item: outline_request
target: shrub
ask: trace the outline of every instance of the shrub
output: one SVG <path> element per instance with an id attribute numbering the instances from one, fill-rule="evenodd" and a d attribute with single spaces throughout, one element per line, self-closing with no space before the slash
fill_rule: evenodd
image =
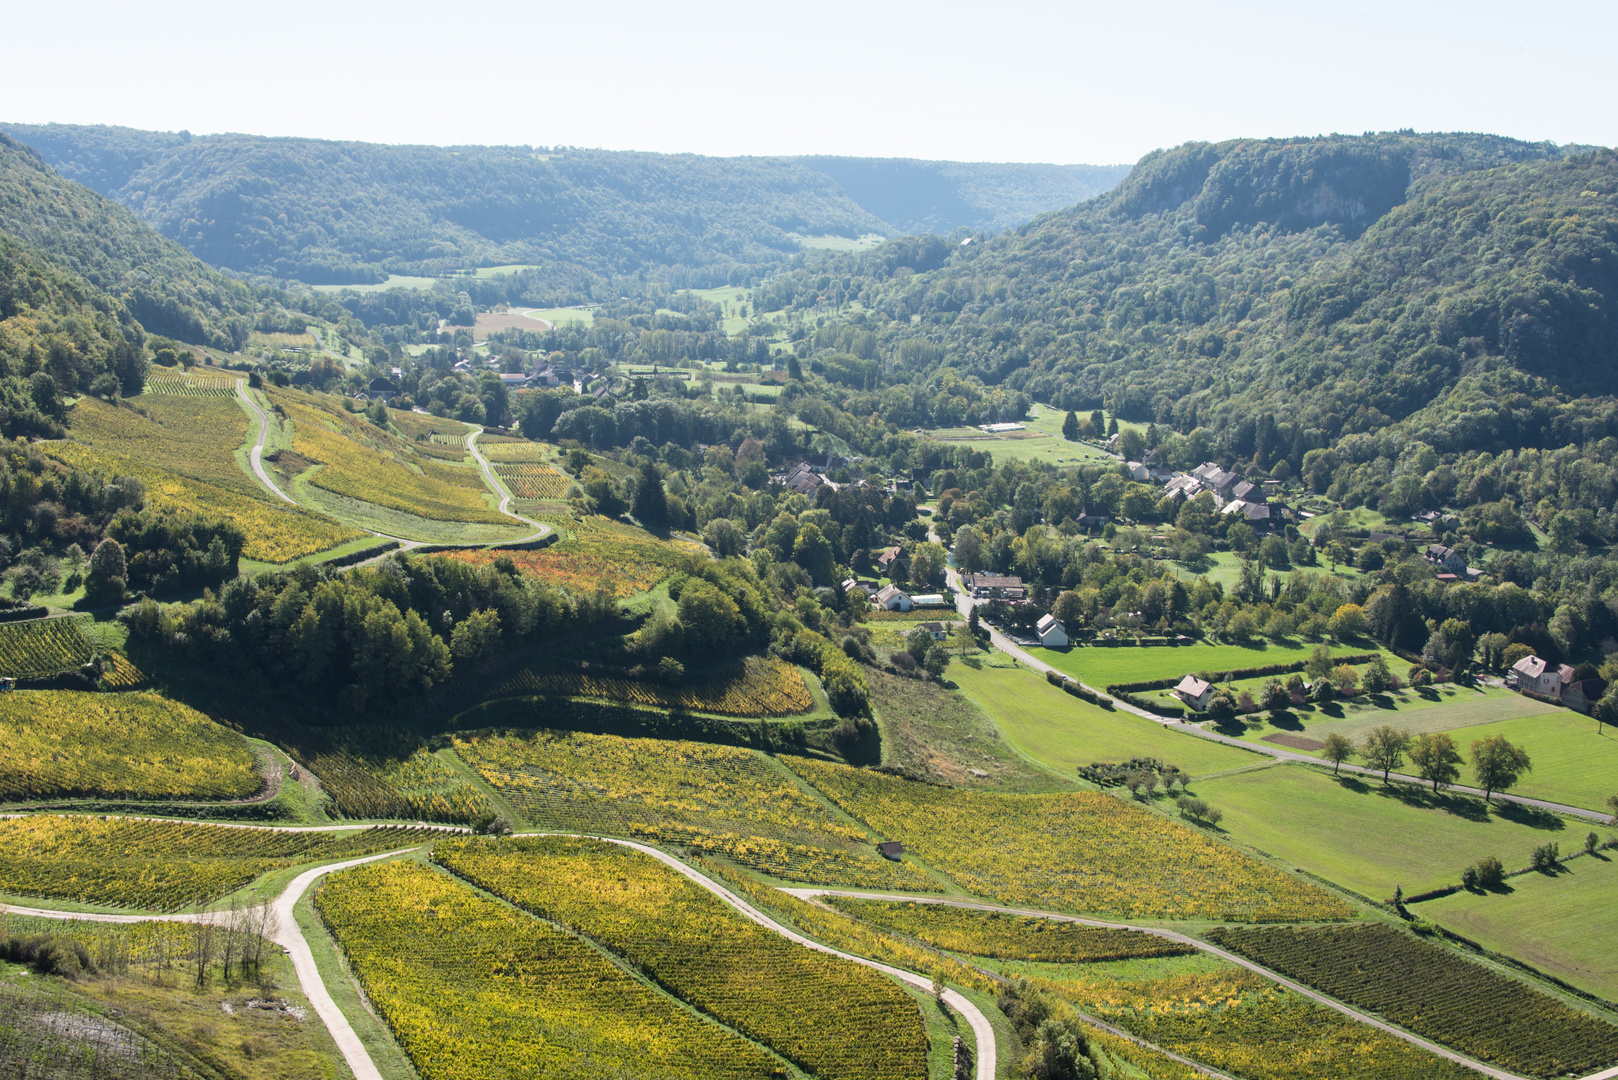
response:
<path id="1" fill-rule="evenodd" d="M 1475 864 L 1476 878 L 1477 884 L 1484 888 L 1498 887 L 1504 880 L 1504 869 L 1500 860 L 1494 856 L 1485 856 Z"/>
<path id="2" fill-rule="evenodd" d="M 1559 845 L 1554 841 L 1534 847 L 1531 857 L 1531 868 L 1538 870 L 1552 868 L 1560 862 Z"/>
<path id="3" fill-rule="evenodd" d="M 1478 869 L 1476 865 L 1472 865 L 1463 869 L 1461 876 L 1462 886 L 1469 891 L 1474 891 L 1478 889 L 1479 885 L 1480 877 Z"/>

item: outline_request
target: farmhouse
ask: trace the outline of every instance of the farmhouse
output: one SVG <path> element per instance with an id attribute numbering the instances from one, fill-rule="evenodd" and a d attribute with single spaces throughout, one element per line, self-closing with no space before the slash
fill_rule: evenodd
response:
<path id="1" fill-rule="evenodd" d="M 1036 629 L 1042 645 L 1049 648 L 1065 647 L 1070 643 L 1062 623 L 1047 613 L 1039 622 Z"/>
<path id="2" fill-rule="evenodd" d="M 975 598 L 992 598 L 997 594 L 1006 599 L 1025 599 L 1026 590 L 1020 576 L 981 573 L 969 576 L 967 582 Z"/>
<path id="3" fill-rule="evenodd" d="M 825 482 L 807 463 L 801 463 L 782 478 L 781 483 L 788 490 L 800 495 L 809 495 Z"/>
<path id="4" fill-rule="evenodd" d="M 1174 692 L 1191 708 L 1199 712 L 1205 710 L 1211 696 L 1212 684 L 1188 673 L 1174 688 Z"/>
<path id="5" fill-rule="evenodd" d="M 904 567 L 910 560 L 900 545 L 896 545 L 885 549 L 877 556 L 876 563 L 879 569 L 884 572 L 891 572 L 896 567 Z"/>
<path id="6" fill-rule="evenodd" d="M 1507 682 L 1517 689 L 1553 698 L 1560 698 L 1565 684 L 1572 681 L 1573 669 L 1567 665 L 1553 667 L 1539 657 L 1530 655 L 1519 660 L 1513 667 Z"/>
<path id="7" fill-rule="evenodd" d="M 1562 690 L 1561 699 L 1564 705 L 1586 714 L 1590 714 L 1595 704 L 1606 692 L 1608 685 L 1606 680 L 1596 677 L 1568 683 Z"/>
<path id="8" fill-rule="evenodd" d="M 1207 488 L 1213 491 L 1218 499 L 1223 500 L 1229 498 L 1240 479 L 1236 474 L 1225 470 L 1213 462 L 1207 462 L 1193 471 L 1192 475 L 1200 479 Z"/>
<path id="9" fill-rule="evenodd" d="M 894 611 L 908 611 L 912 609 L 914 603 L 910 597 L 896 586 L 890 584 L 878 592 L 872 601 L 879 609 Z"/>
<path id="10" fill-rule="evenodd" d="M 1459 576 L 1468 573 L 1468 567 L 1465 558 L 1458 552 L 1451 548 L 1441 544 L 1431 544 L 1426 547 L 1423 558 L 1435 566 L 1440 567 L 1446 572 Z"/>

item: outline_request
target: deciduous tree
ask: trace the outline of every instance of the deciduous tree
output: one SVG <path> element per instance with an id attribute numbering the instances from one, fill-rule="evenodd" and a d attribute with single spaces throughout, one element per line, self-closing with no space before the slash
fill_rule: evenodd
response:
<path id="1" fill-rule="evenodd" d="M 1336 732 L 1331 732 L 1325 738 L 1321 753 L 1322 758 L 1334 762 L 1334 775 L 1338 774 L 1341 763 L 1357 756 L 1358 752 L 1353 742 L 1346 737 Z"/>
<path id="2" fill-rule="evenodd" d="M 1365 737 L 1363 753 L 1368 766 L 1383 770 L 1385 783 L 1392 770 L 1404 764 L 1404 756 L 1410 745 L 1410 736 L 1406 733 L 1387 725 L 1381 725 L 1371 730 Z"/>
<path id="3" fill-rule="evenodd" d="M 1459 776 L 1458 766 L 1465 763 L 1449 735 L 1444 733 L 1424 733 L 1416 738 L 1409 751 L 1411 759 L 1421 777 L 1431 782 L 1435 793 L 1442 787 L 1446 787 L 1454 783 Z"/>
<path id="4" fill-rule="evenodd" d="M 1532 769 L 1528 753 L 1499 735 L 1487 738 L 1473 741 L 1471 745 L 1473 770 L 1479 786 L 1484 787 L 1486 802 L 1492 795 L 1493 791 L 1510 789 L 1523 773 Z"/>

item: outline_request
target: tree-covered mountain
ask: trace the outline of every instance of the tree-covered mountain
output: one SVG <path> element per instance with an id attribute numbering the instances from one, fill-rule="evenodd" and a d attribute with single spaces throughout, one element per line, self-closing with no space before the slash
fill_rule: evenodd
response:
<path id="1" fill-rule="evenodd" d="M 251 328 L 255 302 L 251 288 L 209 267 L 173 241 L 164 238 L 127 209 L 56 172 L 31 149 L 0 132 L 0 232 L 28 250 L 30 263 L 46 263 L 83 282 L 69 286 L 60 277 L 31 271 L 24 275 L 30 282 L 52 281 L 43 293 L 31 285 L 29 295 L 78 296 L 84 283 L 114 299 L 148 331 L 188 342 L 228 349 L 240 348 Z"/>
<path id="2" fill-rule="evenodd" d="M 833 158 L 723 158 L 562 148 L 401 146 L 230 135 L 202 137 L 107 127 L 5 125 L 63 174 L 133 209 L 143 220 L 215 267 L 313 284 L 376 282 L 394 274 L 435 275 L 473 266 L 529 265 L 530 291 L 557 302 L 614 296 L 649 276 L 672 287 L 703 287 L 752 278 L 800 249 L 798 237 L 884 235 L 915 229 L 1000 228 L 1104 190 L 1121 176 L 1123 169 L 949 163 Z"/>
<path id="3" fill-rule="evenodd" d="M 951 234 L 959 229 L 998 231 L 1025 223 L 1037 215 L 1079 203 L 1113 188 L 1130 173 L 1130 165 L 1101 166 L 1007 163 L 982 163 L 827 156 L 806 156 L 795 160 L 833 178 L 858 205 L 904 234 L 927 233 Z"/>
<path id="4" fill-rule="evenodd" d="M 959 422 L 963 403 L 938 380 L 966 375 L 1068 408 L 1106 407 L 1181 430 L 1231 428 L 1266 411 L 1309 429 L 1312 446 L 1410 419 L 1439 444 L 1461 448 L 1534 440 L 1568 399 L 1618 392 L 1618 345 L 1610 315 L 1618 290 L 1618 155 L 1468 135 L 1381 135 L 1189 145 L 1147 156 L 1116 191 L 971 247 L 905 241 L 781 274 L 755 293 L 760 310 L 813 310 L 834 280 L 860 305 L 871 356 L 889 359 L 889 387 L 871 392 L 870 409 L 900 425 Z M 1521 409 L 1520 394 L 1529 397 L 1531 417 L 1483 419 L 1476 408 Z"/>

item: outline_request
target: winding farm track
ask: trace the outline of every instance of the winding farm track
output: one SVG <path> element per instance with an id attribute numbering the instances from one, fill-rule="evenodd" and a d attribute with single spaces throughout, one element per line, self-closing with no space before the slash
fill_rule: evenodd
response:
<path id="1" fill-rule="evenodd" d="M 805 888 L 784 888 L 783 892 L 807 900 L 822 896 L 838 896 L 861 899 L 923 903 L 1032 917 L 1103 928 L 1139 931 L 1186 945 L 1247 969 L 1311 1000 L 1435 1054 L 1499 1080 L 1524 1080 L 1518 1075 L 1483 1064 L 1382 1021 L 1282 976 L 1240 956 L 1190 936 L 1159 928 L 1075 917 L 1035 910 L 1006 907 L 976 902 L 857 891 Z M 1606 1073 L 1585 1080 L 1595 1080 Z"/>
<path id="2" fill-rule="evenodd" d="M 476 426 L 467 436 L 466 443 L 467 450 L 477 463 L 486 485 L 501 496 L 497 511 L 537 528 L 536 532 L 513 543 L 528 543 L 542 538 L 551 532 L 551 527 L 545 524 L 515 513 L 510 508 L 513 496 L 496 474 L 491 463 L 486 459 L 476 445 L 476 439 L 485 430 Z"/>
<path id="3" fill-rule="evenodd" d="M 251 468 L 257 480 L 268 490 L 286 503 L 297 505 L 293 499 L 278 487 L 265 470 L 262 463 L 262 454 L 269 435 L 269 416 L 247 392 L 245 380 L 238 379 L 235 383 L 237 397 L 257 420 L 260 425 L 255 443 L 250 452 Z"/>
<path id="4" fill-rule="evenodd" d="M 1105 691 L 1081 682 L 1082 686 L 1111 703 L 1116 709 L 1154 722 L 1164 727 L 1282 761 L 1299 762 L 1318 766 L 1323 765 L 1322 758 L 1231 737 L 1177 719 L 1162 717 L 1110 697 Z M 1608 814 L 1594 810 L 1495 791 L 1490 798 L 1605 824 L 1612 820 Z M 1039 673 L 1053 673 L 1069 679 L 1073 677 L 1038 659 L 994 628 L 984 624 L 989 631 L 992 646 Z M 947 583 L 962 619 L 969 617 L 974 601 L 965 593 L 956 568 L 946 567 Z M 1382 773 L 1376 769 L 1344 763 L 1340 767 L 1342 771 L 1382 779 Z M 1418 777 L 1395 772 L 1388 776 L 1389 781 L 1425 786 L 1427 782 Z M 1446 790 L 1482 797 L 1486 796 L 1483 789 L 1465 785 L 1450 785 Z M 1618 1080 L 1617 1074 L 1602 1080 Z M 936 533 L 928 534 L 936 541 Z"/>

